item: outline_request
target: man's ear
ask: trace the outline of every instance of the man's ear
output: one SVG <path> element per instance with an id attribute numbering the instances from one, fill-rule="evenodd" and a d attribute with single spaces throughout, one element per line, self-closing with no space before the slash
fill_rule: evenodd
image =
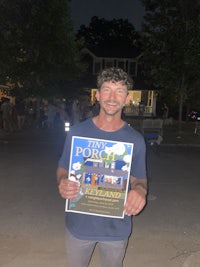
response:
<path id="1" fill-rule="evenodd" d="M 97 101 L 99 101 L 99 90 L 97 90 L 96 93 L 95 98 L 96 96 Z"/>
<path id="2" fill-rule="evenodd" d="M 131 96 L 128 92 L 126 99 L 125 104 L 129 104 L 131 99 Z"/>

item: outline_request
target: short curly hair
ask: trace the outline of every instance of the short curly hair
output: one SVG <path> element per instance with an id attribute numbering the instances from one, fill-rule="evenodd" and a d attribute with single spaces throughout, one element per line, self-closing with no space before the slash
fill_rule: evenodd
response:
<path id="1" fill-rule="evenodd" d="M 133 88 L 133 80 L 123 69 L 119 68 L 118 68 L 113 67 L 102 70 L 102 71 L 97 77 L 97 87 L 99 91 L 101 87 L 104 82 L 108 82 L 110 81 L 114 83 L 116 82 L 120 82 L 124 85 L 127 85 L 127 89 L 130 90 Z"/>

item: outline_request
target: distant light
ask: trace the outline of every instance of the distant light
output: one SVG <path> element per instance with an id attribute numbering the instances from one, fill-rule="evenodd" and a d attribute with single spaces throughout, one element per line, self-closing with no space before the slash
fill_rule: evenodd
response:
<path id="1" fill-rule="evenodd" d="M 69 122 L 65 122 L 65 132 L 68 132 L 70 129 L 70 123 Z"/>

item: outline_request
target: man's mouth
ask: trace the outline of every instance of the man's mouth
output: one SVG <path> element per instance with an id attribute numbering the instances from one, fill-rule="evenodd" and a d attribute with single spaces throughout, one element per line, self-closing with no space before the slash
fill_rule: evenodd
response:
<path id="1" fill-rule="evenodd" d="M 118 105 L 118 103 L 114 102 L 107 101 L 104 103 L 110 106 L 113 106 L 114 107 Z"/>

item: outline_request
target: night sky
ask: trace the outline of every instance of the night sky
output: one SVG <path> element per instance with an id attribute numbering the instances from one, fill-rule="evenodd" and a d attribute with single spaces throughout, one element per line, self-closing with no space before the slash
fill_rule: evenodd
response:
<path id="1" fill-rule="evenodd" d="M 108 20 L 117 19 L 123 18 L 121 19 L 128 19 L 134 26 L 136 30 L 140 30 L 142 19 L 144 13 L 144 9 L 139 0 L 71 0 L 71 10 L 72 20 L 74 25 L 74 29 L 77 30 L 81 24 L 88 26 L 92 17 L 97 15 L 100 19 L 104 18 Z"/>

